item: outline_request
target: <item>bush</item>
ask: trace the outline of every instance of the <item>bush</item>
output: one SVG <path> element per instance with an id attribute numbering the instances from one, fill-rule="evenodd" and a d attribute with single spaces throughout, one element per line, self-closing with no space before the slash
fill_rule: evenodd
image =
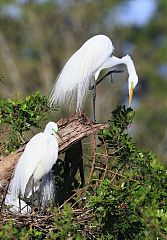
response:
<path id="1" fill-rule="evenodd" d="M 36 92 L 36 93 L 30 96 L 28 96 L 24 99 L 4 99 L 0 100 L 0 125 L 8 129 L 9 129 L 8 138 L 8 142 L 5 142 L 4 147 L 5 153 L 7 154 L 17 149 L 20 145 L 20 144 L 24 143 L 24 133 L 29 130 L 33 127 L 38 128 L 40 128 L 41 122 L 46 119 L 50 110 L 47 103 L 47 99 L 44 95 L 43 97 L 40 92 Z"/>
<path id="2" fill-rule="evenodd" d="M 166 239 L 167 233 L 167 172 L 165 168 L 151 152 L 139 150 L 128 133 L 129 124 L 131 124 L 134 116 L 133 110 L 129 108 L 127 109 L 123 106 L 118 106 L 116 110 L 112 112 L 112 117 L 109 123 L 109 128 L 101 131 L 98 136 L 99 142 L 98 147 L 95 146 L 93 158 L 95 158 L 95 162 L 91 167 L 93 166 L 93 172 L 91 176 L 91 181 L 82 189 L 80 189 L 73 199 L 72 203 L 65 204 L 60 213 L 58 212 L 56 208 L 49 211 L 51 215 L 49 223 L 46 220 L 45 227 L 43 223 L 41 230 L 36 227 L 33 228 L 34 238 L 30 237 L 30 229 L 24 230 L 25 238 L 23 236 L 23 231 L 17 234 L 22 234 L 22 239 L 38 239 L 42 236 L 42 238 L 53 239 L 95 239 L 100 240 L 105 239 L 120 240 L 124 239 L 143 240 L 150 240 L 154 239 L 161 240 Z M 9 225 L 11 231 L 15 234 L 16 230 L 13 231 L 11 225 Z M 46 224 L 51 224 L 49 231 Z M 2 236 L 3 228 L 0 233 Z"/>

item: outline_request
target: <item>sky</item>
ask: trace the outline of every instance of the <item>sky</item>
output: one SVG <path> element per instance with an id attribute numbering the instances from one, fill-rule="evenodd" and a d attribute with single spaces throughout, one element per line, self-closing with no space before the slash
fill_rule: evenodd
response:
<path id="1" fill-rule="evenodd" d="M 121 4 L 118 7 L 117 5 L 113 11 L 113 15 L 112 17 L 117 24 L 126 25 L 134 25 L 141 26 L 146 24 L 154 14 L 156 10 L 156 0 L 128 0 L 130 1 L 125 1 Z"/>
<path id="2" fill-rule="evenodd" d="M 157 0 L 125 0 L 120 4 L 113 9 L 112 9 L 110 17 L 116 24 L 127 25 L 136 25 L 141 27 L 147 23 L 154 14 L 156 10 L 156 4 Z M 19 17 L 21 13 L 21 8 L 20 10 L 19 4 L 11 4 L 2 9 L 4 14 L 10 15 L 12 17 Z M 23 3 L 23 5 L 26 1 L 27 0 L 17 0 L 16 3 Z M 46 2 L 46 0 L 37 0 L 35 1 L 39 3 Z"/>

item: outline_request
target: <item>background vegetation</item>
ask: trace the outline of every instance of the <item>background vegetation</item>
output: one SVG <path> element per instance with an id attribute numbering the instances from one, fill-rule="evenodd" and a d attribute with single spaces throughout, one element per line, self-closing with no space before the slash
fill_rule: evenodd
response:
<path id="1" fill-rule="evenodd" d="M 93 35 L 101 33 L 108 35 L 113 41 L 115 48 L 115 55 L 120 56 L 130 53 L 134 60 L 139 77 L 139 83 L 134 96 L 133 106 L 137 110 L 132 132 L 139 146 L 144 148 L 153 150 L 165 163 L 167 151 L 166 147 L 167 133 L 166 123 L 167 121 L 167 110 L 166 112 L 167 98 L 166 92 L 167 86 L 167 30 L 166 26 L 167 4 L 166 0 L 102 0 L 70 0 L 66 1 L 52 0 L 4 0 L 0 0 L 0 72 L 1 76 L 0 97 L 15 97 L 19 94 L 24 97 L 39 90 L 44 94 L 49 95 L 53 83 L 62 67 L 71 54 L 80 47 L 83 42 Z M 98 121 L 107 121 L 110 116 L 110 112 L 115 108 L 117 104 L 126 104 L 128 96 L 126 74 L 122 74 L 118 77 L 114 76 L 115 82 L 111 85 L 110 81 L 106 81 L 98 87 L 97 100 L 97 115 Z M 89 100 L 85 109 L 88 114 L 91 110 L 91 104 Z M 63 109 L 57 113 L 57 117 L 62 116 L 66 113 Z"/>

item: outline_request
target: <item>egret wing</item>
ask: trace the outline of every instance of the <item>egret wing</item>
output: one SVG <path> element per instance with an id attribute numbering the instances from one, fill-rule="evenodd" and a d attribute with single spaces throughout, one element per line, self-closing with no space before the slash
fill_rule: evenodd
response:
<path id="1" fill-rule="evenodd" d="M 43 155 L 46 154 L 47 142 L 47 135 L 43 133 L 39 133 L 33 137 L 27 144 L 24 151 L 17 164 L 15 169 L 14 176 L 11 183 L 10 188 L 12 195 L 17 196 L 21 193 L 22 196 L 24 196 L 27 183 L 42 159 L 43 159 Z"/>
<path id="2" fill-rule="evenodd" d="M 80 49 L 72 55 L 72 56 L 67 62 L 62 70 L 54 87 L 53 88 L 50 98 L 50 102 L 56 104 L 66 104 L 70 102 L 77 102 L 76 110 L 79 111 L 81 107 L 87 93 L 91 79 L 100 67 L 112 53 L 114 48 L 110 39 L 103 35 L 98 35 L 93 37 L 84 43 Z"/>
<path id="3" fill-rule="evenodd" d="M 52 167 L 56 161 L 58 156 L 58 143 L 57 138 L 53 135 L 49 135 L 48 133 L 48 138 L 47 138 L 45 151 L 43 151 L 41 158 L 41 160 L 38 165 L 34 172 L 34 180 L 35 182 L 38 181 L 46 174 L 52 169 Z"/>
<path id="4" fill-rule="evenodd" d="M 46 151 L 43 155 L 42 157 L 42 161 L 39 164 L 34 173 L 34 180 L 37 181 L 38 181 L 40 177 L 41 180 L 40 189 L 40 199 L 42 206 L 47 205 L 48 203 L 53 201 L 54 197 L 54 185 L 51 170 L 53 166 L 56 162 L 58 157 L 58 142 L 57 138 L 53 135 L 50 135 L 47 140 L 47 144 Z"/>

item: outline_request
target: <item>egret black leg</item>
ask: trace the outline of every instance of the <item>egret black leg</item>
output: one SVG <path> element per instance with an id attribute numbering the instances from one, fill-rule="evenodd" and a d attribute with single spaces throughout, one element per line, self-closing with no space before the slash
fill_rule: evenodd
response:
<path id="1" fill-rule="evenodd" d="M 124 71 L 120 70 L 114 70 L 110 71 L 106 74 L 100 79 L 97 81 L 94 79 L 94 82 L 92 87 L 90 83 L 89 90 L 92 90 L 93 92 L 93 120 L 94 124 L 96 122 L 95 113 L 95 108 L 96 92 L 96 85 L 97 85 L 101 82 L 108 76 L 110 75 L 111 76 L 111 80 L 112 84 L 113 82 L 112 74 L 115 73 L 120 73 Z"/>
<path id="2" fill-rule="evenodd" d="M 96 81 L 94 78 L 94 82 L 93 95 L 93 122 L 96 123 L 95 111 L 95 107 L 96 95 Z"/>
<path id="3" fill-rule="evenodd" d="M 42 208 L 39 194 L 37 194 L 38 198 L 38 210 L 41 215 L 42 212 Z"/>
<path id="4" fill-rule="evenodd" d="M 19 198 L 19 213 L 21 213 L 21 200 L 19 195 L 18 200 Z"/>

